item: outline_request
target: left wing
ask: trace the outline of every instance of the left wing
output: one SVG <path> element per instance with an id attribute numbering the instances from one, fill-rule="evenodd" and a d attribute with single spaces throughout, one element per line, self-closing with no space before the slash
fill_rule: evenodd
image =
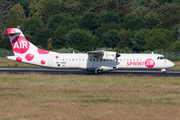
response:
<path id="1" fill-rule="evenodd" d="M 92 51 L 88 52 L 89 57 L 93 57 L 101 59 L 107 59 L 114 60 L 117 58 L 115 57 L 120 57 L 120 55 L 118 53 L 109 51 L 101 50 L 97 50 L 99 51 Z"/>

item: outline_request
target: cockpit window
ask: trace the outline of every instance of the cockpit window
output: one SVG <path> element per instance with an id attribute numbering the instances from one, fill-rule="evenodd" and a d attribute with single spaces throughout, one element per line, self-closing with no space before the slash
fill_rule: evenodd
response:
<path id="1" fill-rule="evenodd" d="M 156 59 L 159 60 L 167 59 L 163 56 L 160 56 Z"/>

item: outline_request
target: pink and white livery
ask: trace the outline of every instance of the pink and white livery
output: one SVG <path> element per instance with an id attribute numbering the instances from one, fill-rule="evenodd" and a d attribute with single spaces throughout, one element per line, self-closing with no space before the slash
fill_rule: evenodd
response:
<path id="1" fill-rule="evenodd" d="M 102 50 L 96 51 L 91 51 L 86 54 L 81 54 L 69 53 L 63 54 L 50 51 L 43 50 L 38 48 L 26 39 L 20 29 L 16 28 L 8 28 L 7 31 L 8 32 L 3 35 L 8 35 L 10 39 L 13 51 L 14 51 L 14 56 L 7 56 L 7 59 L 36 65 L 45 67 L 54 68 L 74 68 L 92 71 L 95 73 L 100 73 L 106 71 L 114 70 L 119 69 L 146 69 L 144 70 L 151 69 L 160 69 L 164 74 L 166 70 L 166 69 L 174 66 L 174 63 L 166 59 L 163 55 L 159 54 L 125 54 Z"/>

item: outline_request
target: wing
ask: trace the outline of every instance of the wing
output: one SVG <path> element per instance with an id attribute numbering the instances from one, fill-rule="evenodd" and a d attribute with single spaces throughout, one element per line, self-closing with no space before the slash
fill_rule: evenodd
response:
<path id="1" fill-rule="evenodd" d="M 109 51 L 101 50 L 97 50 L 99 51 L 92 51 L 88 52 L 89 57 L 102 59 L 106 59 L 115 60 L 117 56 L 118 58 L 120 55 L 118 53 Z"/>

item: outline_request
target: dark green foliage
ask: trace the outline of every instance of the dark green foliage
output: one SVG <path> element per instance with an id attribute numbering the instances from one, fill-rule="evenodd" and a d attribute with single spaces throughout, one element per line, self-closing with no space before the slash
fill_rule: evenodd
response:
<path id="1" fill-rule="evenodd" d="M 92 7 L 90 7 L 88 11 L 99 13 L 103 10 L 104 10 L 106 4 L 105 4 L 103 0 L 98 0 L 97 2 L 92 5 Z"/>
<path id="2" fill-rule="evenodd" d="M 85 14 L 82 18 L 80 23 L 79 24 L 80 28 L 84 29 L 93 30 L 94 31 L 98 26 L 98 15 L 95 13 L 90 13 L 92 12 Z"/>
<path id="3" fill-rule="evenodd" d="M 162 22 L 162 20 L 161 22 L 156 12 L 150 11 L 152 12 L 150 12 L 146 15 L 144 16 L 147 28 L 152 29 L 153 28 L 157 28 L 161 26 Z"/>
<path id="4" fill-rule="evenodd" d="M 94 36 L 91 36 L 93 35 L 89 32 L 85 30 L 79 29 L 75 29 L 70 31 L 69 32 L 66 36 L 68 48 L 69 47 L 73 48 L 79 51 L 87 51 L 92 50 L 92 49 L 94 46 Z"/>
<path id="5" fill-rule="evenodd" d="M 7 50 L 11 50 L 12 49 L 10 41 L 8 36 L 4 36 L 4 38 L 3 36 L 1 40 L 0 38 L 0 48 L 3 48 Z"/>
<path id="6" fill-rule="evenodd" d="M 53 32 L 52 31 L 48 29 L 42 28 L 43 29 L 38 29 L 34 36 L 34 40 L 36 45 L 39 45 L 43 47 L 44 48 L 48 47 L 47 46 L 47 43 L 50 42 L 51 42 L 53 34 Z"/>
<path id="7" fill-rule="evenodd" d="M 12 0 L 13 4 L 14 5 L 15 5 L 21 2 L 23 0 Z"/>
<path id="8" fill-rule="evenodd" d="M 28 7 L 29 7 L 29 2 L 26 0 L 21 0 L 20 5 L 22 6 L 26 16 L 27 18 L 29 15 L 30 11 Z"/>
<path id="9" fill-rule="evenodd" d="M 28 34 L 32 36 L 34 36 L 34 35 L 38 29 L 39 29 L 43 28 L 44 24 L 43 23 L 40 19 L 36 18 L 31 18 L 29 19 L 25 21 L 24 20 L 21 26 L 21 30 L 24 31 L 22 32 Z"/>
<path id="10" fill-rule="evenodd" d="M 148 34 L 145 35 L 146 40 L 146 44 L 144 45 L 144 49 L 147 50 L 163 49 L 167 49 L 169 47 L 171 39 L 172 39 L 166 32 L 162 31 L 159 29 L 153 29 L 151 30 L 150 30 Z"/>
<path id="11" fill-rule="evenodd" d="M 54 33 L 53 41 L 52 42 L 52 46 L 57 49 L 59 49 L 65 47 L 66 45 L 67 40 L 65 38 L 66 35 L 69 31 L 67 27 L 65 26 L 59 26 L 55 32 Z"/>
<path id="12" fill-rule="evenodd" d="M 73 16 L 77 15 L 81 15 L 84 13 L 82 12 L 86 10 L 86 9 L 81 3 L 77 2 L 74 3 L 70 4 L 69 3 L 66 7 L 67 14 L 68 13 L 69 13 Z"/>
<path id="13" fill-rule="evenodd" d="M 44 24 L 47 24 L 50 18 L 55 15 L 61 12 L 63 8 L 63 4 L 59 1 L 55 0 L 49 0 L 46 4 L 43 10 L 42 11 L 42 22 L 43 20 Z"/>
<path id="14" fill-rule="evenodd" d="M 138 52 L 144 51 L 144 48 L 143 48 L 146 42 L 145 34 L 146 35 L 147 33 L 148 35 L 149 29 L 140 29 L 139 31 L 135 32 L 134 36 L 132 40 L 132 50 Z"/>
<path id="15" fill-rule="evenodd" d="M 145 22 L 142 18 L 138 16 L 133 13 L 129 13 L 131 14 L 127 14 L 124 20 L 124 24 L 123 25 L 126 30 L 128 29 L 133 30 L 138 30 L 142 28 L 145 28 Z"/>
<path id="16" fill-rule="evenodd" d="M 171 50 L 175 52 L 179 52 L 180 50 L 180 41 L 178 41 L 174 42 L 174 44 L 172 46 Z"/>
<path id="17" fill-rule="evenodd" d="M 110 30 L 110 29 L 121 30 L 122 28 L 123 27 L 119 24 L 115 23 L 109 23 L 105 24 L 102 24 L 101 27 L 97 28 L 95 32 L 95 35 L 100 38 L 101 38 L 102 34 Z"/>
<path id="18" fill-rule="evenodd" d="M 120 18 L 118 14 L 117 13 L 113 11 L 107 12 L 108 11 L 104 11 L 100 13 L 100 18 L 98 19 L 100 19 L 99 23 L 100 25 L 104 23 L 110 23 L 114 22 L 115 23 L 119 23 L 120 22 Z"/>
<path id="19" fill-rule="evenodd" d="M 69 26 L 73 25 L 73 23 L 77 22 L 75 21 L 74 20 L 74 19 L 71 14 L 67 13 L 60 13 L 62 14 L 58 14 L 53 17 L 49 20 L 48 27 L 48 28 L 53 30 L 54 31 L 60 26 Z"/>
<path id="20" fill-rule="evenodd" d="M 16 12 L 12 10 L 11 10 L 6 20 L 6 26 L 5 24 L 6 28 L 8 28 L 17 27 L 19 24 Z"/>
<path id="21" fill-rule="evenodd" d="M 119 40 L 118 47 L 122 49 L 123 47 L 123 49 L 126 48 L 130 48 L 131 49 L 133 44 L 132 43 L 132 39 L 134 36 L 134 32 L 132 32 L 129 30 L 125 31 L 127 30 L 123 29 L 119 32 Z"/>
<path id="22" fill-rule="evenodd" d="M 106 32 L 102 35 L 103 47 L 108 47 L 115 48 L 116 47 L 118 42 L 119 42 L 119 31 L 112 29 L 110 30 L 107 32 Z"/>
<path id="23" fill-rule="evenodd" d="M 104 47 L 103 44 L 102 37 L 103 33 L 104 33 L 110 30 L 111 29 L 117 30 L 118 31 L 122 29 L 121 25 L 120 25 L 116 23 L 110 23 L 106 24 L 102 24 L 101 27 L 97 28 L 95 32 L 96 38 L 97 36 L 96 41 L 97 39 L 96 45 L 99 47 Z"/>
<path id="24" fill-rule="evenodd" d="M 159 10 L 160 14 L 160 17 L 162 22 L 162 26 L 165 28 L 172 26 L 179 23 L 180 21 L 180 11 L 179 13 L 180 9 L 180 4 L 176 4 L 172 3 L 173 4 L 165 3 L 165 5 L 162 5 L 160 8 L 160 12 Z"/>

